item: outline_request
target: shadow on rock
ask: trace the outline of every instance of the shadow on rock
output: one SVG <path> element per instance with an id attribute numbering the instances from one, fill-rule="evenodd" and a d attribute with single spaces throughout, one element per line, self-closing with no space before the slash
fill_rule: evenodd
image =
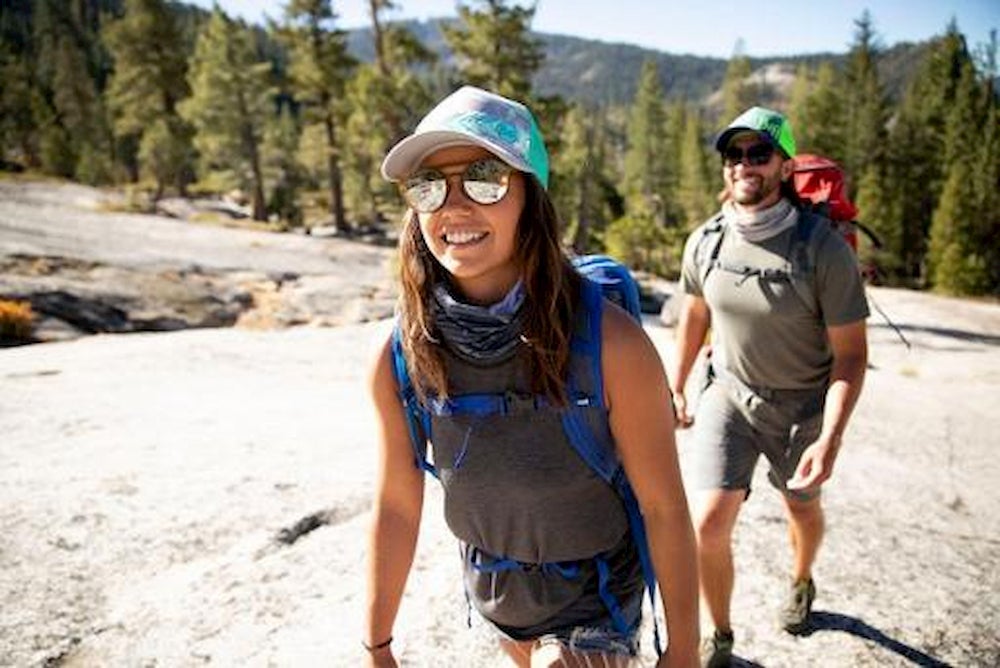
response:
<path id="1" fill-rule="evenodd" d="M 820 631 L 841 631 L 863 639 L 872 641 L 919 666 L 931 668 L 949 668 L 950 664 L 945 663 L 919 650 L 888 636 L 883 632 L 871 626 L 858 618 L 831 612 L 814 611 L 809 618 L 810 627 L 798 635 L 807 636 Z"/>

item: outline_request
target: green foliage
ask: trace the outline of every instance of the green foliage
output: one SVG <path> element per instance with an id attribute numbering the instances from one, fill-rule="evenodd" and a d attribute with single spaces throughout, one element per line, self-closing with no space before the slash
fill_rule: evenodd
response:
<path id="1" fill-rule="evenodd" d="M 967 295 L 983 294 L 996 287 L 990 285 L 990 268 L 988 264 L 987 248 L 976 243 L 976 227 L 982 213 L 976 203 L 968 165 L 963 162 L 955 166 L 950 173 L 943 190 L 940 202 L 933 217 L 928 258 L 930 279 L 936 289 L 950 294 Z"/>
<path id="2" fill-rule="evenodd" d="M 873 22 L 867 9 L 856 22 L 855 40 L 849 54 L 842 88 L 845 105 L 843 148 L 843 165 L 849 174 L 862 174 L 865 168 L 874 163 L 881 164 L 885 158 L 886 124 L 889 115 L 876 64 L 878 50 Z"/>
<path id="3" fill-rule="evenodd" d="M 790 105 L 789 115 L 799 152 L 824 155 L 844 164 L 845 150 L 845 124 L 846 110 L 842 92 L 843 86 L 837 71 L 831 63 L 825 61 L 814 70 L 804 68 L 807 78 L 804 82 L 796 81 L 796 90 Z"/>
<path id="4" fill-rule="evenodd" d="M 180 104 L 180 114 L 198 131 L 193 142 L 199 153 L 202 178 L 214 173 L 216 180 L 252 191 L 253 219 L 266 220 L 263 178 L 260 159 L 260 144 L 271 103 L 270 63 L 258 62 L 252 36 L 245 26 L 229 18 L 217 7 L 199 34 L 189 69 L 189 84 L 193 94 Z"/>
<path id="5" fill-rule="evenodd" d="M 177 112 L 177 105 L 190 93 L 186 78 L 187 64 L 183 51 L 176 47 L 182 40 L 175 14 L 163 0 L 127 0 L 123 17 L 112 23 L 105 29 L 105 39 L 115 64 L 106 95 L 112 113 L 115 132 L 123 141 L 137 144 L 138 171 L 156 181 L 156 199 L 162 194 L 167 185 L 173 185 L 183 192 L 187 177 L 193 172 L 192 129 L 183 122 Z"/>
<path id="6" fill-rule="evenodd" d="M 728 64 L 722 84 L 723 105 L 722 114 L 723 123 L 727 124 L 745 110 L 757 104 L 760 96 L 760 91 L 757 86 L 750 81 L 752 66 L 750 60 L 741 53 L 743 47 L 739 46 Z"/>
<path id="7" fill-rule="evenodd" d="M 667 219 L 671 195 L 669 187 L 671 179 L 666 129 L 666 112 L 656 66 L 653 61 L 647 61 L 643 67 L 636 96 L 630 110 L 627 128 L 627 146 L 624 159 L 624 175 L 622 190 L 626 198 L 626 209 L 632 217 L 652 216 L 663 224 Z"/>
<path id="8" fill-rule="evenodd" d="M 561 149 L 553 155 L 553 180 L 550 191 L 557 209 L 565 219 L 567 243 L 579 254 L 601 250 L 601 235 L 611 215 L 609 203 L 605 195 L 612 179 L 608 171 L 607 156 L 609 152 L 607 123 L 603 116 L 594 110 L 573 105 L 567 112 L 561 135 Z"/>
<path id="9" fill-rule="evenodd" d="M 716 196 L 721 186 L 717 160 L 711 160 L 706 152 L 706 137 L 711 134 L 700 114 L 696 109 L 688 109 L 684 115 L 683 137 L 681 138 L 679 155 L 680 169 L 677 198 L 682 217 L 683 228 L 690 229 L 704 221 L 718 208 Z"/>
<path id="10" fill-rule="evenodd" d="M 532 89 L 532 77 L 545 59 L 541 43 L 529 34 L 535 8 L 509 4 L 504 0 L 473 0 L 467 4 L 458 3 L 459 26 L 444 26 L 443 32 L 446 42 L 457 59 L 460 80 L 518 100 L 528 100 Z"/>
<path id="11" fill-rule="evenodd" d="M 604 243 L 607 252 L 632 268 L 650 272 L 661 276 L 676 277 L 679 273 L 679 261 L 683 240 L 683 232 L 677 228 L 666 228 L 647 211 L 636 214 L 629 214 L 612 222 L 605 232 Z"/>
<path id="12" fill-rule="evenodd" d="M 344 126 L 349 111 L 345 105 L 347 80 L 356 64 L 347 53 L 345 34 L 333 26 L 334 14 L 330 0 L 289 0 L 285 10 L 285 23 L 276 32 L 287 50 L 289 59 L 288 73 L 293 93 L 302 106 L 307 123 L 320 125 L 323 129 L 323 137 L 327 155 L 326 178 L 330 192 L 331 212 L 338 231 L 348 229 L 343 200 L 342 151 L 344 142 L 342 138 Z"/>
<path id="13" fill-rule="evenodd" d="M 902 256 L 904 226 L 899 214 L 898 202 L 886 191 L 888 180 L 885 174 L 879 170 L 878 166 L 873 164 L 865 170 L 858 183 L 858 194 L 855 201 L 861 214 L 862 222 L 871 229 L 882 242 L 882 248 L 878 249 L 865 242 L 865 238 L 861 236 L 859 247 L 859 253 L 863 264 L 877 266 L 880 281 L 888 280 L 893 283 L 903 273 Z"/>

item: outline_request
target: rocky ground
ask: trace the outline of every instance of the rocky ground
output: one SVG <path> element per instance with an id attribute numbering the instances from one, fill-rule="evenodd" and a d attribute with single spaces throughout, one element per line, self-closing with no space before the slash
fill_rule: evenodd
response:
<path id="1" fill-rule="evenodd" d="M 0 181 L 0 299 L 27 300 L 39 317 L 34 336 L 40 341 L 63 340 L 93 333 L 176 330 L 195 327 L 244 326 L 336 325 L 385 317 L 390 314 L 394 297 L 389 282 L 390 247 L 301 234 L 281 234 L 228 227 L 221 224 L 193 224 L 177 218 L 110 212 L 119 198 L 87 187 L 69 184 Z M 178 204 L 166 209 L 177 215 Z"/>
<path id="2" fill-rule="evenodd" d="M 374 425 L 363 389 L 366 357 L 388 329 L 389 288 L 384 285 L 387 249 L 344 241 L 211 228 L 160 218 L 101 213 L 74 204 L 73 190 L 35 190 L 0 188 L 0 295 L 12 285 L 58 285 L 68 295 L 113 295 L 130 322 L 154 317 L 148 294 L 167 291 L 174 271 L 225 304 L 242 271 L 272 279 L 285 271 L 299 276 L 274 285 L 277 306 L 310 282 L 317 301 L 299 301 L 302 315 L 286 322 L 347 322 L 338 327 L 292 326 L 278 317 L 260 318 L 259 327 L 214 327 L 155 333 L 104 334 L 0 351 L 0 666 L 358 666 L 364 582 L 363 559 L 374 464 Z M 871 289 L 870 296 L 899 326 L 909 348 L 876 312 L 870 320 L 871 370 L 833 480 L 824 491 L 830 529 L 816 573 L 819 588 L 813 634 L 798 639 L 777 631 L 773 618 L 781 597 L 788 552 L 779 502 L 760 473 L 737 530 L 737 588 L 734 600 L 739 666 L 1000 666 L 1000 505 L 995 483 L 1000 477 L 1000 306 L 895 290 Z M 408 666 L 505 666 L 478 626 L 468 631 L 453 542 L 440 516 L 440 496 L 431 485 L 417 560 L 395 634 L 397 655 Z M 672 329 L 650 316 L 645 328 L 665 358 L 671 356 Z M 262 306 L 253 292 L 251 306 L 235 307 L 237 323 Z M 689 457 L 688 434 L 678 434 L 682 463 Z M 108 267 L 119 277 L 94 288 Z M 652 660 L 646 633 L 643 660 Z"/>

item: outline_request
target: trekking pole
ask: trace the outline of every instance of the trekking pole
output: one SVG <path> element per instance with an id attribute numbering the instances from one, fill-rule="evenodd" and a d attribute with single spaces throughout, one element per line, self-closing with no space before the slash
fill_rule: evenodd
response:
<path id="1" fill-rule="evenodd" d="M 911 345 L 904 335 L 899 327 L 893 322 L 882 308 L 878 304 L 873 297 L 870 290 L 866 291 L 868 300 L 874 307 L 887 323 L 895 332 L 905 345 L 907 350 L 911 350 Z"/>

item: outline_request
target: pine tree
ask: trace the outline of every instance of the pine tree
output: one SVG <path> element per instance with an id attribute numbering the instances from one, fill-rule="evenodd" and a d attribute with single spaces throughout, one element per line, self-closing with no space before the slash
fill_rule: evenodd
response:
<path id="1" fill-rule="evenodd" d="M 96 75 L 101 69 L 92 54 L 91 40 L 96 38 L 81 21 L 81 15 L 90 16 L 86 11 L 77 11 L 87 6 L 69 6 L 55 0 L 38 0 L 35 6 L 33 43 L 36 55 L 36 70 L 41 94 L 37 99 L 33 113 L 41 128 L 40 155 L 43 169 L 49 172 L 72 177 L 91 183 L 103 183 L 112 180 L 112 141 L 105 108 L 100 94 L 101 84 Z"/>
<path id="2" fill-rule="evenodd" d="M 788 111 L 786 115 L 792 127 L 797 144 L 801 150 L 807 145 L 806 138 L 806 132 L 808 120 L 808 105 L 815 83 L 815 72 L 807 63 L 801 63 L 796 68 L 795 77 L 789 94 Z"/>
<path id="3" fill-rule="evenodd" d="M 887 194 L 894 202 L 893 206 L 902 229 L 900 248 L 901 280 L 919 284 L 927 280 L 926 259 L 931 222 L 948 175 L 948 167 L 945 160 L 948 117 L 955 102 L 956 90 L 963 63 L 970 59 L 963 39 L 953 22 L 943 36 L 934 42 L 907 88 L 891 128 L 888 141 Z"/>
<path id="4" fill-rule="evenodd" d="M 663 94 L 655 61 L 647 59 L 642 66 L 636 95 L 630 110 L 627 131 L 627 147 L 624 159 L 624 178 L 622 190 L 626 198 L 626 209 L 629 214 L 647 215 L 663 224 L 667 221 L 667 204 L 670 199 L 667 157 L 666 116 Z"/>
<path id="5" fill-rule="evenodd" d="M 990 280 L 993 269 L 988 263 L 989 255 L 987 250 L 994 239 L 989 238 L 991 223 L 996 212 L 985 210 L 989 203 L 986 194 L 978 191 L 977 180 L 973 176 L 973 167 L 995 171 L 995 167 L 978 164 L 982 152 L 978 148 L 982 119 L 981 90 L 977 84 L 975 69 L 970 59 L 962 63 L 953 103 L 947 120 L 945 146 L 946 181 L 931 223 L 928 257 L 930 279 L 935 288 L 954 294 L 983 294 L 991 289 Z"/>
<path id="6" fill-rule="evenodd" d="M 558 211 L 564 216 L 567 226 L 568 242 L 576 253 L 581 254 L 594 250 L 598 243 L 598 236 L 607 224 L 608 215 L 605 210 L 602 184 L 608 180 L 604 173 L 606 149 L 604 121 L 603 115 L 592 109 L 574 104 L 567 112 L 561 138 L 561 149 L 553 155 L 553 172 L 556 177 L 550 189 Z"/>
<path id="7" fill-rule="evenodd" d="M 713 175 L 718 171 L 712 169 L 705 149 L 706 139 L 709 133 L 699 112 L 695 109 L 688 109 L 685 115 L 684 133 L 680 146 L 679 156 L 680 170 L 677 197 L 683 217 L 685 231 L 688 231 L 708 218 L 717 207 L 715 195 L 718 190 L 717 178 Z"/>
<path id="8" fill-rule="evenodd" d="M 288 105 L 284 105 L 276 116 L 269 117 L 265 127 L 262 145 L 263 165 L 265 181 L 268 185 L 267 210 L 278 216 L 283 225 L 295 227 L 303 223 L 303 213 L 298 201 L 298 194 L 304 182 L 304 170 L 297 158 L 300 132 L 293 114 Z"/>
<path id="9" fill-rule="evenodd" d="M 877 72 L 878 45 L 871 14 L 866 10 L 855 23 L 856 28 L 854 42 L 850 50 L 844 79 L 845 125 L 843 164 L 848 174 L 858 178 L 869 165 L 883 163 L 887 133 L 885 124 L 888 117 L 887 101 Z"/>
<path id="10" fill-rule="evenodd" d="M 180 48 L 181 36 L 174 13 L 164 0 L 126 0 L 124 16 L 105 28 L 105 39 L 115 62 L 115 69 L 108 86 L 107 97 L 114 121 L 114 129 L 119 136 L 138 144 L 140 169 L 156 181 L 155 199 L 159 199 L 168 183 L 183 191 L 192 169 L 193 153 L 191 142 L 192 130 L 180 117 L 177 111 L 178 103 L 190 94 L 186 79 L 187 63 Z"/>
<path id="11" fill-rule="evenodd" d="M 385 0 L 369 0 L 369 13 L 371 21 L 375 62 L 358 66 L 346 90 L 347 104 L 350 110 L 346 123 L 345 184 L 345 198 L 360 220 L 374 223 L 381 221 L 383 204 L 395 198 L 395 190 L 380 177 L 378 167 L 387 150 L 417 122 L 417 110 L 424 111 L 433 103 L 427 87 L 415 72 L 434 63 L 436 58 L 403 24 L 386 22 L 384 13 L 396 8 L 396 3 Z"/>
<path id="12" fill-rule="evenodd" d="M 451 51 L 457 57 L 460 80 L 517 100 L 528 101 L 532 90 L 532 78 L 545 59 L 541 43 L 530 36 L 530 27 L 536 8 L 508 4 L 505 0 L 474 0 L 468 4 L 459 3 L 457 7 L 459 17 L 458 26 L 443 26 L 443 35 Z"/>
<path id="13" fill-rule="evenodd" d="M 823 61 L 817 68 L 814 82 L 805 104 L 803 116 L 793 127 L 799 151 L 813 153 L 828 157 L 844 165 L 846 154 L 846 111 L 839 74 L 830 61 Z"/>
<path id="14" fill-rule="evenodd" d="M 279 33 L 289 52 L 289 73 L 296 100 L 303 104 L 308 121 L 322 125 L 327 153 L 327 174 L 331 211 L 336 229 L 341 233 L 349 230 L 344 209 L 342 164 L 343 156 L 343 129 L 348 111 L 344 104 L 347 81 L 356 63 L 347 53 L 345 33 L 332 27 L 336 17 L 329 0 L 290 0 L 285 8 L 285 23 Z"/>
<path id="15" fill-rule="evenodd" d="M 887 279 L 891 281 L 902 273 L 902 255 L 904 229 L 899 213 L 898 202 L 887 189 L 891 179 L 875 163 L 867 167 L 858 180 L 857 195 L 855 199 L 859 212 L 860 221 L 871 229 L 882 244 L 881 249 L 865 243 L 863 236 L 858 250 L 863 264 L 876 268 L 879 282 Z"/>
<path id="16" fill-rule="evenodd" d="M 253 37 L 242 22 L 234 22 L 217 7 L 199 33 L 189 68 L 188 80 L 193 95 L 179 104 L 181 116 L 196 128 L 194 143 L 200 154 L 201 177 L 214 176 L 224 182 L 250 188 L 252 195 L 252 215 L 255 220 L 267 220 L 260 147 L 267 118 L 271 112 L 270 63 L 259 62 L 254 49 Z"/>

